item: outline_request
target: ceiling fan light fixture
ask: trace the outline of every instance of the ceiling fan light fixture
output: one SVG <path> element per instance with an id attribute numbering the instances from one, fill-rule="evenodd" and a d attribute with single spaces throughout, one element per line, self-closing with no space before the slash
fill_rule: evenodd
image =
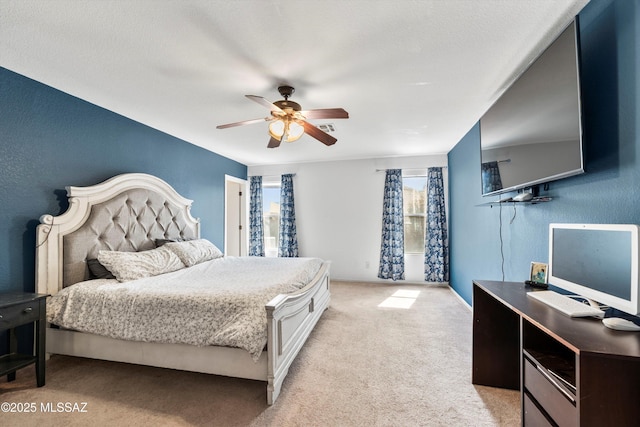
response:
<path id="1" fill-rule="evenodd" d="M 298 123 L 293 121 L 294 122 L 290 122 L 289 126 L 288 141 L 295 141 L 299 139 L 304 133 L 304 127 L 299 124 Z"/>
<path id="2" fill-rule="evenodd" d="M 274 121 L 270 123 L 269 128 L 269 132 L 270 136 L 279 140 L 282 138 L 283 133 L 286 133 L 286 142 L 293 142 L 299 139 L 303 135 L 304 131 L 304 127 L 294 121 L 284 120 L 279 120 Z"/>

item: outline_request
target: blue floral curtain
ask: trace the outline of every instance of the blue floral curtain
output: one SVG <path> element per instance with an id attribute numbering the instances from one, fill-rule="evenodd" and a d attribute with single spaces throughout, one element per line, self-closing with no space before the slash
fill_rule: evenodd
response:
<path id="1" fill-rule="evenodd" d="M 262 176 L 252 176 L 250 179 L 250 205 L 249 220 L 250 224 L 249 231 L 250 235 L 249 240 L 249 256 L 265 256 L 264 247 L 263 218 L 263 201 L 262 180 Z"/>
<path id="2" fill-rule="evenodd" d="M 481 168 L 481 174 L 483 190 L 483 194 L 499 190 L 503 188 L 501 178 L 498 162 L 496 161 L 492 161 L 490 162 L 482 163 Z"/>
<path id="3" fill-rule="evenodd" d="M 292 174 L 286 174 L 281 176 L 280 207 L 279 242 L 278 257 L 298 257 L 298 245 L 295 218 L 294 195 Z"/>
<path id="4" fill-rule="evenodd" d="M 443 182 L 442 167 L 428 168 L 427 183 L 427 213 L 425 231 L 425 260 L 424 265 L 425 277 L 425 281 L 432 282 L 449 282 L 449 257 L 448 238 L 445 207 L 445 196 Z"/>
<path id="5" fill-rule="evenodd" d="M 380 261 L 378 277 L 383 279 L 404 280 L 405 276 L 404 257 L 404 238 L 403 215 L 403 190 L 402 171 L 399 169 L 386 170 L 384 193 Z"/>

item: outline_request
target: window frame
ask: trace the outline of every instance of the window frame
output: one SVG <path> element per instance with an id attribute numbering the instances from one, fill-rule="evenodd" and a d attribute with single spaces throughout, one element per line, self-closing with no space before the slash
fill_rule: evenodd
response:
<path id="1" fill-rule="evenodd" d="M 262 190 L 263 203 L 262 210 L 263 232 L 263 236 L 265 257 L 278 257 L 279 240 L 280 210 L 280 200 L 281 184 L 278 182 L 273 182 L 269 183 L 263 183 Z M 277 200 L 278 208 L 278 213 L 274 214 L 265 209 L 266 202 L 272 200 L 265 198 L 265 190 L 274 190 L 278 189 L 278 196 Z M 273 218 L 277 219 L 276 224 L 276 232 L 275 236 L 267 236 L 266 232 L 267 230 L 271 231 L 272 229 L 268 226 L 267 219 L 269 218 Z M 275 247 L 271 247 L 267 242 L 267 238 L 274 238 L 275 243 Z"/>
<path id="2" fill-rule="evenodd" d="M 403 186 L 403 211 L 404 239 L 404 251 L 405 255 L 424 255 L 425 240 L 426 222 L 428 206 L 428 183 L 426 174 L 402 174 Z M 406 193 L 406 179 L 412 179 L 414 178 L 419 178 L 423 181 L 424 187 L 422 191 L 424 195 L 424 212 L 406 213 L 405 209 L 406 205 L 405 195 Z M 423 227 L 422 228 L 422 244 L 420 250 L 412 251 L 407 251 L 407 234 L 406 225 L 414 222 L 407 222 L 407 217 L 414 218 L 422 218 Z M 413 188 L 412 186 L 407 188 Z"/>

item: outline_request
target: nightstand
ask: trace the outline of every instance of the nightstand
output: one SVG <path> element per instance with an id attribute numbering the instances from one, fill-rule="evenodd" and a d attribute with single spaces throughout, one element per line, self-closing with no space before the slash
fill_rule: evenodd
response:
<path id="1" fill-rule="evenodd" d="M 45 341 L 46 319 L 46 297 L 49 295 L 41 294 L 16 292 L 0 294 L 0 331 L 8 330 L 8 345 L 9 353 L 0 356 L 0 376 L 7 375 L 8 382 L 15 380 L 17 370 L 29 365 L 35 362 L 37 383 L 38 388 L 45 385 Z M 32 354 L 22 354 L 17 352 L 18 340 L 15 327 L 29 324 L 33 324 L 35 337 L 35 342 Z"/>

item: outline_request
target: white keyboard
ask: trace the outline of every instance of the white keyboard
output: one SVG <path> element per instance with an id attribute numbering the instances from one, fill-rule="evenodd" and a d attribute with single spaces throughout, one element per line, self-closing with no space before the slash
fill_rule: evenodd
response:
<path id="1" fill-rule="evenodd" d="M 604 318 L 604 311 L 578 301 L 565 295 L 560 294 L 554 291 L 545 290 L 547 291 L 532 291 L 527 293 L 528 296 L 537 300 L 571 317 L 587 317 L 591 316 L 600 318 Z"/>

